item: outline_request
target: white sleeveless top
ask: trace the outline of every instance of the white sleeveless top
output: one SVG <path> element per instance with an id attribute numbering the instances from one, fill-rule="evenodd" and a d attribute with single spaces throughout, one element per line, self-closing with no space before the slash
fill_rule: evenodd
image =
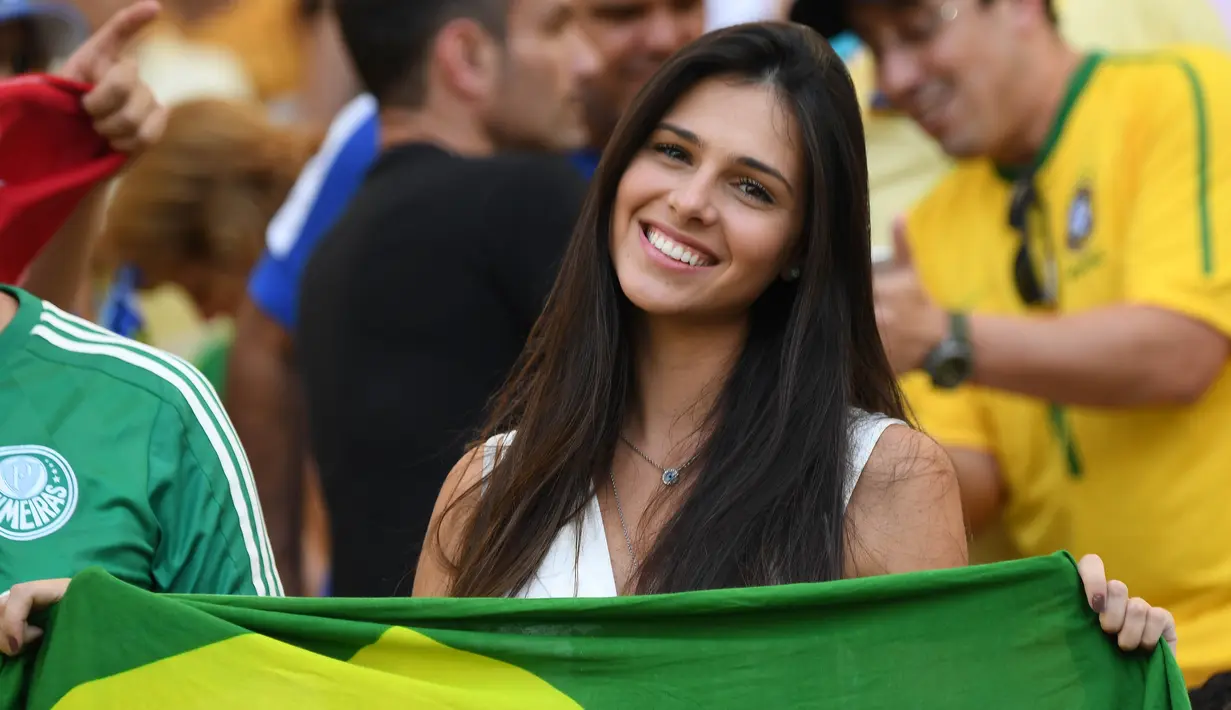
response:
<path id="1" fill-rule="evenodd" d="M 596 496 L 591 498 L 579 521 L 564 527 L 557 535 L 534 576 L 524 588 L 512 596 L 526 598 L 614 597 L 618 595 L 599 504 Z M 844 507 L 848 504 L 867 461 L 885 429 L 894 424 L 904 424 L 900 420 L 855 410 L 852 427 L 852 443 L 850 455 L 850 472 L 844 486 Z M 516 432 L 491 437 L 484 445 L 483 476 L 487 476 L 493 470 L 500 448 L 511 442 Z"/>

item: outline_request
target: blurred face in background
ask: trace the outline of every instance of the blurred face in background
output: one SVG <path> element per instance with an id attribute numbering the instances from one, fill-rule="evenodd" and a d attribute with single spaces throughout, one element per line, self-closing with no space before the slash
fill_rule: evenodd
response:
<path id="1" fill-rule="evenodd" d="M 588 86 L 587 99 L 590 125 L 596 147 L 606 142 L 623 112 L 631 103 L 636 94 L 660 66 L 674 53 L 701 35 L 705 29 L 704 0 L 576 0 L 582 28 L 595 44 L 603 61 L 603 72 Z"/>
<path id="2" fill-rule="evenodd" d="M 577 22 L 574 0 L 511 0 L 506 42 L 506 59 L 502 83 L 489 115 L 491 129 L 498 143 L 505 147 L 567 149 L 579 147 L 587 142 L 588 136 L 584 120 L 583 83 L 593 80 L 600 68 L 599 59 L 592 45 L 581 32 Z"/>
<path id="3" fill-rule="evenodd" d="M 907 113 L 954 158 L 996 155 L 1009 141 L 1030 111 L 1014 94 L 1021 83 L 1016 78 L 1032 60 L 1030 46 L 1023 39 L 1043 23 L 1051 31 L 1041 1 L 996 0 L 985 5 L 979 0 L 920 0 L 916 2 L 876 2 L 864 0 L 852 2 L 852 25 L 876 58 L 879 87 L 896 108 Z"/>

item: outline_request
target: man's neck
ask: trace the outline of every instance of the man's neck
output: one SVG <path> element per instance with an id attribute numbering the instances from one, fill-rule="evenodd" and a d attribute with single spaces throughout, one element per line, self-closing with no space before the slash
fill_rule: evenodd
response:
<path id="1" fill-rule="evenodd" d="M 0 291 L 0 334 L 8 327 L 15 317 L 18 311 L 19 304 L 15 297 L 4 291 Z"/>
<path id="2" fill-rule="evenodd" d="M 382 107 L 379 118 L 381 150 L 385 150 L 413 143 L 431 143 L 457 155 L 476 156 L 492 155 L 495 151 L 494 142 L 474 117 L 463 115 L 459 111 L 449 115 L 444 112 L 429 109 L 415 110 Z"/>
<path id="3" fill-rule="evenodd" d="M 1005 166 L 1022 166 L 1031 164 L 1043 149 L 1059 116 L 1075 75 L 1083 60 L 1081 54 L 1057 38 L 1051 52 L 1042 53 L 1032 72 L 1023 73 L 1018 95 L 1020 99 L 1017 114 L 1022 116 L 1022 123 L 1018 125 L 1005 144 L 992 158 L 997 164 Z"/>

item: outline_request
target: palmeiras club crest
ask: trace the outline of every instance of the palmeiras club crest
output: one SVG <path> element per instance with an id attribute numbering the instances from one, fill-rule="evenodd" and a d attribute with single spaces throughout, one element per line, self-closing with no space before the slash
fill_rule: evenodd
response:
<path id="1" fill-rule="evenodd" d="M 78 498 L 78 484 L 77 477 L 66 459 L 56 451 L 47 447 L 34 445 L 0 447 L 0 537 L 15 541 L 30 541 L 50 535 L 64 526 L 74 513 Z"/>

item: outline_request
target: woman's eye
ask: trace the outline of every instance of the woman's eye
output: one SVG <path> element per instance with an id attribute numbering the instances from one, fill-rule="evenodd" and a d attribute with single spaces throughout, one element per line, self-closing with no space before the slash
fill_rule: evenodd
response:
<path id="1" fill-rule="evenodd" d="M 755 180 L 748 178 L 743 178 L 738 183 L 738 189 L 748 196 L 765 203 L 769 204 L 773 204 L 773 199 L 768 190 L 761 184 Z"/>
<path id="2" fill-rule="evenodd" d="M 688 153 L 678 145 L 666 143 L 660 143 L 653 146 L 654 150 L 659 153 L 672 160 L 677 160 L 683 162 L 687 161 L 689 157 Z"/>

